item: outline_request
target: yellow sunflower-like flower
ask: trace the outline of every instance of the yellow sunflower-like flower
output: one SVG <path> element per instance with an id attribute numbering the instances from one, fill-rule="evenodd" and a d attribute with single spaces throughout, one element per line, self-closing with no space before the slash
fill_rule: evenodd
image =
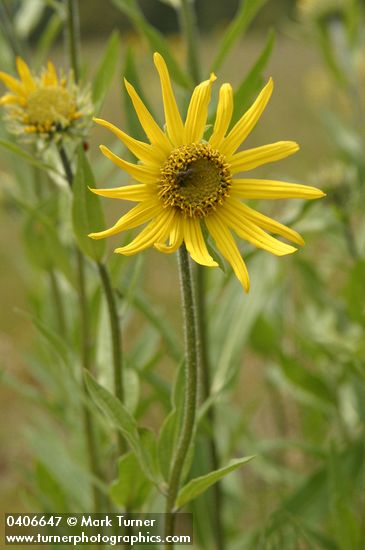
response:
<path id="1" fill-rule="evenodd" d="M 19 79 L 0 71 L 0 79 L 10 91 L 0 98 L 0 106 L 5 106 L 10 131 L 16 134 L 35 138 L 52 139 L 60 140 L 64 135 L 71 134 L 82 135 L 88 117 L 91 113 L 91 106 L 88 92 L 80 92 L 79 87 L 75 84 L 71 72 L 67 78 L 58 75 L 53 63 L 49 61 L 47 67 L 42 70 L 39 76 L 33 75 L 25 61 L 18 56 L 16 62 Z"/>
<path id="2" fill-rule="evenodd" d="M 291 141 L 282 141 L 237 152 L 238 148 L 254 127 L 272 94 L 273 84 L 271 78 L 252 106 L 229 131 L 233 108 L 233 93 L 231 85 L 226 83 L 221 86 L 214 127 L 208 141 L 204 140 L 212 84 L 216 79 L 214 74 L 194 89 L 184 123 L 179 112 L 164 59 L 156 52 L 154 59 L 161 83 L 166 125 L 164 131 L 157 124 L 131 84 L 125 81 L 126 87 L 142 126 L 150 143 L 137 141 L 107 121 L 95 119 L 97 123 L 111 130 L 141 162 L 135 164 L 125 161 L 104 146 L 100 146 L 102 153 L 139 183 L 112 189 L 92 189 L 95 194 L 139 203 L 107 230 L 89 235 L 95 239 L 107 237 L 149 222 L 130 244 L 116 249 L 117 253 L 132 255 L 152 246 L 165 253 L 175 252 L 184 243 L 193 260 L 200 264 L 211 267 L 218 265 L 208 252 L 202 230 L 204 224 L 219 250 L 229 263 L 245 289 L 250 289 L 248 272 L 231 231 L 256 246 L 279 256 L 292 253 L 296 248 L 271 236 L 267 231 L 300 245 L 304 244 L 302 237 L 295 231 L 243 204 L 241 199 L 318 198 L 325 194 L 316 188 L 287 182 L 235 177 L 239 174 L 264 164 L 285 158 L 298 150 L 298 145 Z"/>

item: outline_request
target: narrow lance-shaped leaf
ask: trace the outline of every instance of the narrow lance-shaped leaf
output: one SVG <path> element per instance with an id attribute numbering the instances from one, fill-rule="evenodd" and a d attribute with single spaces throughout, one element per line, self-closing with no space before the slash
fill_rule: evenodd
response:
<path id="1" fill-rule="evenodd" d="M 52 224 L 50 218 L 43 212 L 41 207 L 34 209 L 27 208 L 28 206 L 16 201 L 22 208 L 29 211 L 30 215 L 25 224 L 23 236 L 26 249 L 30 259 L 35 266 L 44 270 L 48 270 L 55 268 L 63 273 L 71 285 L 75 286 L 76 283 L 68 251 L 65 245 L 61 242 L 59 234 Z"/>
<path id="2" fill-rule="evenodd" d="M 93 82 L 92 97 L 96 112 L 100 109 L 106 94 L 113 78 L 115 70 L 117 65 L 120 46 L 120 40 L 118 31 L 114 31 L 111 36 L 108 42 L 101 62 L 98 68 Z"/>
<path id="3" fill-rule="evenodd" d="M 235 123 L 242 114 L 248 108 L 254 94 L 258 92 L 262 85 L 262 73 L 266 66 L 272 52 L 275 41 L 275 35 L 274 31 L 270 31 L 267 41 L 262 51 L 244 79 L 237 89 L 234 94 L 234 110 L 232 118 L 232 123 Z"/>
<path id="4" fill-rule="evenodd" d="M 104 218 L 98 196 L 91 192 L 89 188 L 95 188 L 95 183 L 94 176 L 85 154 L 80 146 L 78 157 L 77 168 L 73 186 L 73 198 L 72 215 L 74 231 L 78 246 L 85 255 L 96 261 L 100 261 L 105 251 L 105 240 L 99 240 L 96 241 L 88 237 L 88 233 L 100 231 L 105 228 Z"/>
<path id="5" fill-rule="evenodd" d="M 39 23 L 43 15 L 46 6 L 44 0 L 34 0 L 31 2 L 22 2 L 14 17 L 13 21 L 16 33 L 21 39 L 25 39 L 29 37 L 32 32 Z"/>
<path id="6" fill-rule="evenodd" d="M 56 11 L 50 18 L 46 26 L 38 40 L 36 53 L 35 64 L 37 66 L 41 65 L 61 31 L 63 27 L 63 19 Z"/>
<path id="7" fill-rule="evenodd" d="M 105 388 L 94 379 L 89 372 L 85 372 L 85 379 L 88 390 L 94 402 L 109 419 L 115 427 L 119 429 L 138 459 L 141 467 L 148 478 L 153 480 L 153 472 L 151 472 L 148 458 L 144 457 L 143 447 L 135 420 L 120 401 Z"/>
<path id="8" fill-rule="evenodd" d="M 50 165 L 45 163 L 38 159 L 34 156 L 15 144 L 10 141 L 6 140 L 0 139 L 0 146 L 19 156 L 27 161 L 27 162 L 36 167 L 46 171 L 57 171 Z"/>
<path id="9" fill-rule="evenodd" d="M 241 3 L 236 15 L 225 34 L 221 42 L 221 45 L 211 67 L 211 71 L 217 71 L 222 64 L 225 58 L 236 42 L 243 34 L 255 16 L 258 11 L 264 4 L 268 0 L 241 0 Z"/>
<path id="10" fill-rule="evenodd" d="M 119 476 L 111 485 L 109 491 L 110 496 L 117 506 L 131 510 L 137 510 L 143 505 L 153 486 L 141 469 L 135 454 L 131 453 L 127 453 L 119 459 L 118 468 Z"/>
<path id="11" fill-rule="evenodd" d="M 245 464 L 254 458 L 254 456 L 249 456 L 239 459 L 233 460 L 226 466 L 194 479 L 188 482 L 179 492 L 176 503 L 176 507 L 180 508 L 197 497 L 218 481 L 244 464 Z"/>
<path id="12" fill-rule="evenodd" d="M 169 68 L 171 76 L 176 83 L 186 88 L 191 88 L 192 83 L 188 76 L 184 73 L 175 59 L 166 40 L 163 35 L 150 24 L 145 18 L 136 1 L 134 0 L 112 0 L 113 4 L 129 17 L 133 23 L 135 27 L 142 37 L 146 38 L 152 51 L 158 51 L 164 58 Z"/>

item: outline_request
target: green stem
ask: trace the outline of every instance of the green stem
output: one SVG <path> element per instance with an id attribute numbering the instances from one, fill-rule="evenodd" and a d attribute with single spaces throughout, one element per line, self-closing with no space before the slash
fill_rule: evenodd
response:
<path id="1" fill-rule="evenodd" d="M 203 266 L 197 265 L 196 281 L 197 293 L 197 340 L 200 344 L 199 349 L 199 368 L 201 401 L 203 402 L 209 398 L 211 389 L 211 378 L 210 374 L 211 368 L 208 351 L 208 340 L 207 333 L 208 321 L 206 313 L 206 286 L 205 275 L 206 271 Z M 213 504 L 213 522 L 215 534 L 215 538 L 217 550 L 224 550 L 224 541 L 222 519 L 222 498 L 221 483 L 217 482 L 211 489 Z M 218 451 L 215 436 L 216 416 L 213 404 L 208 411 L 207 416 L 211 429 L 211 434 L 208 441 L 208 448 L 210 460 L 210 466 L 211 470 L 216 470 L 220 468 Z"/>
<path id="2" fill-rule="evenodd" d="M 104 264 L 98 262 L 97 264 L 99 273 L 105 294 L 107 304 L 110 323 L 111 334 L 113 354 L 114 394 L 123 404 L 125 395 L 123 381 L 123 367 L 122 344 L 120 323 L 114 294 L 109 274 Z M 118 430 L 118 449 L 120 454 L 123 454 L 126 450 L 126 446 L 124 440 Z"/>
<path id="3" fill-rule="evenodd" d="M 57 319 L 58 327 L 61 334 L 65 337 L 67 332 L 66 322 L 64 309 L 61 292 L 59 286 L 56 274 L 53 268 L 49 268 L 49 274 L 50 284 L 52 295 L 54 300 L 55 308 Z"/>
<path id="4" fill-rule="evenodd" d="M 89 311 L 86 290 L 85 267 L 85 260 L 80 250 L 76 248 L 77 265 L 79 289 L 79 298 L 82 346 L 82 358 L 83 366 L 87 371 L 91 371 Z M 79 79 L 79 50 L 78 46 L 79 34 L 79 23 L 78 0 L 65 0 L 67 7 L 67 21 L 68 37 L 69 57 L 74 76 L 76 84 Z M 95 478 L 101 478 L 101 470 L 95 428 L 92 417 L 85 401 L 83 408 L 83 417 L 89 460 L 89 466 L 91 472 Z M 66 179 L 72 191 L 74 177 L 71 165 L 62 143 L 59 147 L 59 153 L 64 170 Z M 104 499 L 95 483 L 93 485 L 94 508 L 95 512 L 102 512 Z M 85 397 L 88 395 L 84 375 L 82 379 L 83 390 Z"/>
<path id="5" fill-rule="evenodd" d="M 196 342 L 196 308 L 194 299 L 191 267 L 188 254 L 184 243 L 179 250 L 179 268 L 184 326 L 185 352 L 185 394 L 182 427 L 177 448 L 173 460 L 168 487 L 165 511 L 167 515 L 165 525 L 165 536 L 170 536 L 174 534 L 174 508 L 181 480 L 182 473 L 187 454 L 194 434 L 197 400 L 197 376 L 198 356 Z M 173 545 L 167 545 L 167 548 L 173 548 Z"/>
<path id="6" fill-rule="evenodd" d="M 201 79 L 201 73 L 197 47 L 198 41 L 198 31 L 196 19 L 196 14 L 191 0 L 181 0 L 180 9 L 180 21 L 183 32 L 184 33 L 187 46 L 187 58 L 189 71 L 195 83 L 198 84 Z"/>
<path id="7" fill-rule="evenodd" d="M 78 51 L 79 31 L 78 0 L 66 0 L 67 4 L 67 32 L 69 55 L 71 66 L 73 70 L 75 82 L 77 83 L 79 79 L 79 60 Z"/>
<path id="8" fill-rule="evenodd" d="M 80 250 L 76 248 L 77 273 L 78 281 L 78 292 L 80 312 L 81 330 L 81 345 L 82 367 L 88 371 L 91 371 L 90 344 L 90 335 L 89 316 L 86 291 L 85 268 L 85 260 Z M 89 464 L 90 470 L 94 478 L 101 478 L 101 473 L 100 462 L 98 452 L 95 430 L 91 415 L 85 402 L 82 407 L 83 421 L 89 460 Z M 66 179 L 71 190 L 73 186 L 73 175 L 71 166 L 65 150 L 62 145 L 58 148 Z M 102 512 L 102 507 L 103 497 L 96 485 L 93 483 L 93 497 L 95 513 Z M 88 395 L 87 389 L 82 372 L 82 384 L 84 395 Z"/>
<path id="9" fill-rule="evenodd" d="M 200 394 L 202 401 L 208 399 L 210 392 L 210 367 L 209 360 L 207 330 L 205 268 L 197 264 L 196 271 L 197 303 L 197 332 L 196 337 L 199 347 L 198 367 Z M 180 15 L 181 26 L 184 34 L 187 46 L 187 62 L 189 71 L 196 85 L 201 81 L 201 71 L 198 53 L 198 30 L 194 6 L 192 0 L 181 0 Z M 222 519 L 222 496 L 221 485 L 218 481 L 211 490 L 213 497 L 213 520 L 217 550 L 224 550 L 224 543 Z M 215 411 L 213 406 L 210 406 L 208 414 L 208 418 L 211 428 L 211 434 L 208 444 L 208 448 L 211 469 L 215 470 L 219 468 L 219 460 L 218 451 L 215 438 Z"/>

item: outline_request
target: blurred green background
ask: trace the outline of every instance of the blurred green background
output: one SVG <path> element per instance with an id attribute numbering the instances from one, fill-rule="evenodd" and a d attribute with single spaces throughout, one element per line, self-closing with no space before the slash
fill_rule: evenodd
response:
<path id="1" fill-rule="evenodd" d="M 356 254 L 351 253 L 352 232 L 361 233 L 363 217 L 360 206 L 363 189 L 354 192 L 347 170 L 354 164 L 352 130 L 345 131 L 328 113 L 331 108 L 351 128 L 361 122 L 358 116 L 352 121 L 354 89 L 336 83 L 323 61 L 323 52 L 309 29 L 300 23 L 295 1 L 271 0 L 265 4 L 243 40 L 239 41 L 217 74 L 220 83 L 228 80 L 236 87 L 262 51 L 269 29 L 276 29 L 276 43 L 264 75 L 274 77 L 275 91 L 269 106 L 247 143 L 248 147 L 290 138 L 299 142 L 301 149 L 294 157 L 255 171 L 255 175 L 322 186 L 329 194 L 328 198 L 309 208 L 308 213 L 298 217 L 299 207 L 295 201 L 285 206 L 263 202 L 259 210 L 294 224 L 303 234 L 308 245 L 293 257 L 273 260 L 263 251 L 247 263 L 252 274 L 252 299 L 241 295 L 235 280 L 221 296 L 221 310 L 235 322 L 236 340 L 240 340 L 240 323 L 248 325 L 235 359 L 237 366 L 232 384 L 233 410 L 224 401 L 217 407 L 223 455 L 244 447 L 245 454 L 262 453 L 263 459 L 242 474 L 246 500 L 245 515 L 235 514 L 245 529 L 263 529 L 268 536 L 244 542 L 242 548 L 361 550 L 365 527 L 363 416 L 364 376 L 363 356 L 364 326 L 363 236 L 359 237 Z M 8 154 L 0 162 L 2 208 L 0 240 L 0 349 L 5 371 L 15 373 L 27 383 L 31 378 L 28 358 L 36 336 L 28 319 L 20 313 L 36 302 L 37 287 L 47 282 L 30 270 L 22 242 L 22 218 L 6 197 L 12 180 Z M 140 79 L 156 112 L 162 115 L 158 82 L 148 47 L 133 30 L 126 18 L 110 2 L 80 0 L 81 38 L 84 74 L 93 75 L 109 33 L 116 28 L 122 33 L 121 62 L 101 113 L 97 114 L 123 128 L 126 119 L 121 92 L 122 60 L 128 47 L 133 47 Z M 31 484 L 29 465 L 33 456 L 22 435 L 37 408 L 5 383 L 0 389 L 1 431 L 0 485 L 3 511 L 27 509 L 23 498 Z M 175 259 L 148 250 L 138 282 L 165 319 L 180 333 L 179 300 Z M 237 9 L 237 0 L 214 1 L 196 0 L 201 38 L 202 67 L 209 67 L 213 51 Z M 167 35 L 177 59 L 183 63 L 185 50 L 178 33 L 178 19 L 173 9 L 161 1 L 143 0 L 139 2 L 148 20 Z M 112 143 L 109 135 L 101 128 L 93 128 L 90 143 L 90 158 L 100 162 L 99 143 Z M 51 7 L 26 37 L 34 48 L 50 19 Z M 141 320 L 138 315 L 128 324 L 125 339 L 127 350 L 134 347 Z M 212 301 L 210 323 L 223 339 L 224 327 L 220 322 L 220 310 Z M 60 64 L 67 64 L 60 36 L 50 55 Z M 143 423 L 154 428 L 161 422 L 162 407 L 145 416 Z M 116 220 L 121 206 L 104 202 L 108 221 Z M 110 170 L 110 179 L 97 182 L 104 188 L 119 181 L 120 173 Z M 170 379 L 174 373 L 168 360 L 160 371 Z M 18 2 L 7 0 L 8 10 L 17 12 Z M 234 501 L 238 494 L 232 483 L 227 490 Z M 363 183 L 363 165 L 356 165 L 359 181 Z M 224 281 L 224 276 L 213 274 L 211 286 L 214 290 L 215 280 Z M 220 355 L 218 339 L 211 362 Z M 344 517 L 345 531 L 339 532 L 337 524 Z M 234 309 L 237 299 L 247 317 Z M 233 440 L 225 437 L 225 419 Z M 348 204 L 353 205 L 354 220 L 348 212 Z M 270 280 L 260 276 L 265 272 L 274 274 Z M 244 247 L 243 252 L 251 255 L 251 249 Z M 294 520 L 288 520 L 292 506 Z M 303 525 L 295 524 L 303 516 Z"/>

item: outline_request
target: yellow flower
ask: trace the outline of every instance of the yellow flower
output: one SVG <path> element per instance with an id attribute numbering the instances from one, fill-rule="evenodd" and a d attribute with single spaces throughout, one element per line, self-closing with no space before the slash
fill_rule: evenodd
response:
<path id="1" fill-rule="evenodd" d="M 89 234 L 94 239 L 107 237 L 148 222 L 146 226 L 130 244 L 116 249 L 117 253 L 132 255 L 152 246 L 165 253 L 175 252 L 184 243 L 193 260 L 200 264 L 211 267 L 218 265 L 208 252 L 202 230 L 204 224 L 220 252 L 228 261 L 245 289 L 250 289 L 248 272 L 231 231 L 256 246 L 279 256 L 292 253 L 297 249 L 271 236 L 268 231 L 300 245 L 304 244 L 302 237 L 295 231 L 243 204 L 240 199 L 318 198 L 324 195 L 320 190 L 307 186 L 277 181 L 235 177 L 239 174 L 264 164 L 285 158 L 298 150 L 298 145 L 291 141 L 282 141 L 238 152 L 238 148 L 254 127 L 272 94 L 273 84 L 271 78 L 252 106 L 229 131 L 233 107 L 233 93 L 231 85 L 226 83 L 221 86 L 214 127 L 208 141 L 204 140 L 212 84 L 216 79 L 215 75 L 198 85 L 193 92 L 184 123 L 178 109 L 165 62 L 160 54 L 155 53 L 154 60 L 161 82 L 166 124 L 164 131 L 159 127 L 132 86 L 126 81 L 126 87 L 142 126 L 150 143 L 137 141 L 107 121 L 95 119 L 97 123 L 111 130 L 139 160 L 138 164 L 129 163 L 117 156 L 105 146 L 100 146 L 102 153 L 139 183 L 112 189 L 92 189 L 95 194 L 140 203 L 119 219 L 113 227 L 102 232 Z"/>
<path id="2" fill-rule="evenodd" d="M 90 112 L 90 106 L 87 94 L 81 94 L 79 89 L 73 81 L 71 73 L 68 78 L 59 77 L 53 64 L 49 61 L 47 67 L 43 69 L 39 76 L 33 75 L 25 61 L 18 56 L 16 63 L 19 76 L 19 80 L 4 72 L 0 72 L 0 78 L 9 90 L 9 93 L 4 94 L 0 99 L 0 104 L 6 108 L 10 132 L 36 137 L 60 139 L 64 133 L 79 133 L 85 125 L 85 118 Z"/>

